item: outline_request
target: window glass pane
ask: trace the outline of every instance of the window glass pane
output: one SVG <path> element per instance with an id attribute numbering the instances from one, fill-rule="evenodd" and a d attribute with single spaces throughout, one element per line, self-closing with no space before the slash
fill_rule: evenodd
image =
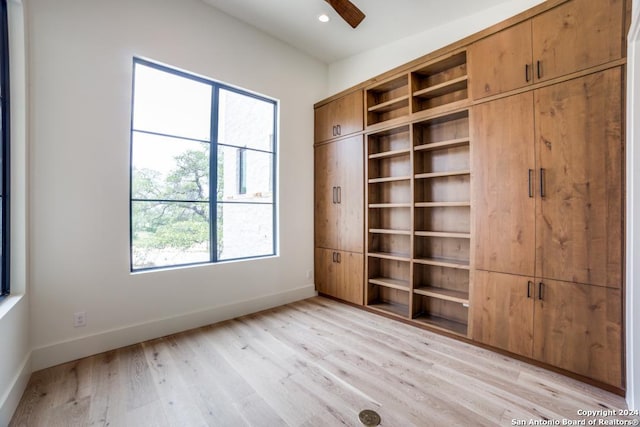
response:
<path id="1" fill-rule="evenodd" d="M 223 260 L 273 254 L 273 205 L 267 204 L 221 203 L 218 207 L 218 259 Z"/>
<path id="2" fill-rule="evenodd" d="M 132 161 L 132 198 L 137 199 L 181 200 L 198 201 L 205 201 L 209 199 L 209 144 L 194 141 L 171 138 L 137 132 L 133 132 Z"/>
<path id="3" fill-rule="evenodd" d="M 273 151 L 275 107 L 273 103 L 227 90 L 221 89 L 219 93 L 219 118 L 218 141 L 221 144 L 252 148 L 267 151 Z"/>
<path id="4" fill-rule="evenodd" d="M 209 220 L 209 203 L 143 202 L 132 202 L 132 263 L 134 269 L 176 265 L 210 261 L 209 241 L 210 237 Z"/>
<path id="5" fill-rule="evenodd" d="M 232 147 L 220 146 L 218 150 L 218 179 L 217 196 L 219 201 L 237 201 L 263 203 L 273 203 L 273 197 L 273 154 L 250 150 L 245 150 Z M 239 190 L 244 188 L 244 194 Z M 241 170 L 241 165 L 245 167 Z"/>
<path id="6" fill-rule="evenodd" d="M 135 69 L 133 125 L 134 129 L 210 141 L 211 106 L 212 89 L 210 85 L 140 64 L 136 64 Z"/>

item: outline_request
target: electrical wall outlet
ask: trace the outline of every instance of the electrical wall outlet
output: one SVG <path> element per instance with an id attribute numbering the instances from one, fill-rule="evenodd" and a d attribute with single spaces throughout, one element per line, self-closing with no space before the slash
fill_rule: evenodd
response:
<path id="1" fill-rule="evenodd" d="M 306 274 L 306 278 L 310 280 L 311 278 L 312 280 L 312 270 L 307 270 Z"/>
<path id="2" fill-rule="evenodd" d="M 82 311 L 74 313 L 73 320 L 74 327 L 82 327 L 86 326 L 86 313 L 85 311 Z"/>

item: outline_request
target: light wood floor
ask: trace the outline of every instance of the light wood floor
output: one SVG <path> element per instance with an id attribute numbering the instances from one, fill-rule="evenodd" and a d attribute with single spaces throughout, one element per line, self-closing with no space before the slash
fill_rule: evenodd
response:
<path id="1" fill-rule="evenodd" d="M 324 426 L 358 426 L 358 412 L 367 407 L 381 414 L 382 426 L 510 426 L 513 420 L 548 419 L 583 419 L 576 411 L 626 407 L 623 398 L 554 373 L 469 345 L 332 301 L 318 297 L 256 314 L 90 357 L 34 373 L 10 426 Z"/>

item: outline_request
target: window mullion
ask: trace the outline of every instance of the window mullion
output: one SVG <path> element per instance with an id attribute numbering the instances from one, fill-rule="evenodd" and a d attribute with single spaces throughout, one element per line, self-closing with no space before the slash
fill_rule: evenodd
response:
<path id="1" fill-rule="evenodd" d="M 218 149 L 219 97 L 219 87 L 213 83 L 211 111 L 210 150 L 210 168 L 209 172 L 210 178 L 209 192 L 210 190 L 209 199 L 210 207 L 209 211 L 210 217 L 210 256 L 212 262 L 218 262 L 218 199 L 217 195 L 218 187 Z"/>

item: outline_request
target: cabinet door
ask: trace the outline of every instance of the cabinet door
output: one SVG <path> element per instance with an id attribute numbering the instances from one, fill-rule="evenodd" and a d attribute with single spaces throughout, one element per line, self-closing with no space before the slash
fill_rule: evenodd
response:
<path id="1" fill-rule="evenodd" d="M 469 48 L 469 56 L 470 78 L 469 83 L 473 100 L 497 94 L 529 85 L 533 80 L 533 75 L 531 51 L 531 21 L 526 21 L 499 32 L 475 43 Z"/>
<path id="2" fill-rule="evenodd" d="M 546 80 L 550 79 L 621 58 L 623 51 L 623 0 L 573 0 L 548 11 L 532 19 L 534 68 L 536 68 L 536 80 Z M 537 64 L 540 60 L 540 77 L 538 79 Z"/>
<path id="3" fill-rule="evenodd" d="M 363 130 L 363 95 L 362 91 L 356 91 L 315 109 L 315 142 L 325 141 L 336 137 L 349 135 L 349 134 Z"/>
<path id="4" fill-rule="evenodd" d="M 337 200 L 337 205 L 339 213 L 339 227 L 337 231 L 337 249 L 354 252 L 363 252 L 364 238 L 363 212 L 364 208 L 364 181 L 363 168 L 364 164 L 363 143 L 363 137 L 359 135 L 343 140 L 337 141 L 339 161 Z"/>
<path id="5" fill-rule="evenodd" d="M 339 214 L 337 204 L 337 182 L 339 178 L 338 173 L 339 167 L 338 163 L 339 155 L 337 143 L 330 143 L 322 145 L 316 147 L 314 151 L 314 188 L 314 206 L 315 204 L 314 219 L 315 246 L 325 248 L 336 249 L 338 232 Z"/>
<path id="6" fill-rule="evenodd" d="M 534 274 L 535 236 L 535 201 L 533 193 L 535 157 L 533 111 L 533 94 L 528 92 L 475 106 L 472 111 L 472 181 L 475 211 L 475 267 L 479 269 L 530 276 Z"/>
<path id="7" fill-rule="evenodd" d="M 622 207 L 623 163 L 621 130 L 622 126 L 621 69 L 616 68 L 538 90 L 535 95 L 539 175 L 542 183 L 536 225 L 537 239 L 536 276 L 545 278 L 620 288 L 622 280 L 622 244 L 623 216 Z"/>
<path id="8" fill-rule="evenodd" d="M 328 249 L 320 248 L 315 247 L 315 261 L 314 265 L 316 290 L 320 293 L 328 295 L 335 296 L 337 287 L 336 284 L 336 270 L 338 265 L 336 261 L 336 252 Z"/>
<path id="9" fill-rule="evenodd" d="M 482 343 L 499 348 L 528 357 L 533 357 L 533 339 L 534 279 L 529 277 L 488 272 L 477 270 L 474 273 L 474 284 L 472 288 L 473 318 L 473 339 Z"/>
<path id="10" fill-rule="evenodd" d="M 620 291 L 615 289 L 549 280 L 544 280 L 540 294 L 537 283 L 536 288 L 534 347 L 534 358 L 540 361 L 622 388 L 622 358 L 621 339 L 622 303 Z"/>
<path id="11" fill-rule="evenodd" d="M 363 254 L 350 252 L 338 252 L 338 259 L 335 292 L 334 297 L 356 304 L 362 305 L 364 292 L 363 283 L 363 277 L 364 263 Z"/>

